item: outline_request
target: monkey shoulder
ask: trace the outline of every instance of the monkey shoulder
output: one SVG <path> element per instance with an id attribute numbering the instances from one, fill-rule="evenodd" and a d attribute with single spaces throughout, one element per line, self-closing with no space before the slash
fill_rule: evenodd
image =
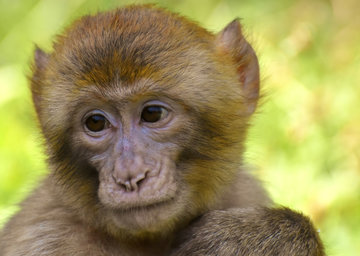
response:
<path id="1" fill-rule="evenodd" d="M 79 220 L 77 216 L 69 209 L 63 206 L 61 201 L 57 200 L 53 196 L 49 186 L 43 184 L 28 197 L 21 205 L 21 210 L 13 216 L 0 233 L 0 255 L 5 256 L 25 255 L 28 256 L 44 256 L 53 255 L 60 256 L 64 255 L 88 256 L 92 255 L 96 256 L 107 255 L 113 255 L 106 252 L 104 248 L 113 248 L 102 242 L 107 240 L 96 232 L 92 230 Z"/>

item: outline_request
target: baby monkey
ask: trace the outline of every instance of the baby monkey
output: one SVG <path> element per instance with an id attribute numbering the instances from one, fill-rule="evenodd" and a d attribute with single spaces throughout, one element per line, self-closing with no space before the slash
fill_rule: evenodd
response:
<path id="1" fill-rule="evenodd" d="M 147 256 L 256 255 L 260 256 L 271 255 L 318 256 L 325 255 L 319 236 L 308 218 L 287 208 L 275 208 L 259 183 L 243 167 L 244 141 L 250 118 L 255 110 L 259 96 L 259 64 L 254 50 L 244 38 L 239 20 L 234 20 L 217 34 L 213 34 L 184 17 L 150 5 L 136 5 L 81 18 L 57 36 L 50 54 L 36 48 L 31 81 L 32 98 L 45 142 L 50 174 L 34 192 L 22 203 L 20 211 L 7 223 L 0 236 L 0 255 L 5 256 Z"/>

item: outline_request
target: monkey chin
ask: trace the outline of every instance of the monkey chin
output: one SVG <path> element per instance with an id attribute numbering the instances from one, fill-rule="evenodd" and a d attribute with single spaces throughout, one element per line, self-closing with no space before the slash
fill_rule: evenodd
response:
<path id="1" fill-rule="evenodd" d="M 161 237 L 171 233 L 175 230 L 186 224 L 191 218 L 192 214 L 187 211 L 187 204 L 183 198 L 187 198 L 185 196 L 179 195 L 173 198 L 151 204 L 141 206 L 141 205 L 125 208 L 121 208 L 107 207 L 107 219 L 110 219 L 111 225 L 110 229 L 111 233 L 123 236 L 125 235 L 129 238 L 138 239 L 151 239 Z"/>

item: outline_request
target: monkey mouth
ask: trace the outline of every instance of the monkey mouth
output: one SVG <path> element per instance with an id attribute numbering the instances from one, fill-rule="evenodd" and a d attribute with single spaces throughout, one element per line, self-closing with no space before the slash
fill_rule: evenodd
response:
<path id="1" fill-rule="evenodd" d="M 145 211 L 151 211 L 159 208 L 163 208 L 167 205 L 171 204 L 179 195 L 179 188 L 175 183 L 171 182 L 163 184 L 158 185 L 156 182 L 154 186 L 143 186 L 139 189 L 135 191 L 127 191 L 118 186 L 118 185 L 111 182 L 106 183 L 101 183 L 98 192 L 98 196 L 100 201 L 105 207 L 120 213 L 127 213 Z"/>
<path id="2" fill-rule="evenodd" d="M 158 202 L 150 204 L 142 205 L 138 205 L 130 207 L 121 207 L 116 209 L 112 209 L 109 213 L 109 218 L 110 217 L 115 228 L 122 230 L 136 236 L 140 235 L 161 233 L 173 226 L 172 222 L 177 219 L 176 217 L 181 211 L 176 203 L 175 199 L 169 199 Z"/>
<path id="3" fill-rule="evenodd" d="M 102 204 L 107 208 L 119 214 L 127 214 L 137 212 L 144 212 L 153 211 L 160 208 L 164 209 L 163 208 L 174 203 L 177 199 L 178 196 L 177 189 L 164 188 L 163 190 L 159 191 L 154 191 L 153 193 L 149 193 L 151 191 L 147 191 L 148 193 L 136 193 L 134 192 L 130 193 L 111 188 L 111 186 L 104 189 L 100 189 L 98 192 L 99 199 L 101 204 Z"/>
<path id="4" fill-rule="evenodd" d="M 114 209 L 112 210 L 114 211 L 121 214 L 130 214 L 136 212 L 146 212 L 156 210 L 160 208 L 163 208 L 169 205 L 176 200 L 174 199 L 176 198 L 167 198 L 167 199 L 150 203 L 140 203 L 132 205 L 126 206 L 117 207 Z"/>

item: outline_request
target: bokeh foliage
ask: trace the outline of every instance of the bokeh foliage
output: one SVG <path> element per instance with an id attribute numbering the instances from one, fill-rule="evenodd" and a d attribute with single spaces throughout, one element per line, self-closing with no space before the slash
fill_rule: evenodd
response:
<path id="1" fill-rule="evenodd" d="M 197 21 L 211 31 L 218 31 L 235 17 L 241 17 L 247 36 L 255 46 L 261 63 L 264 95 L 260 109 L 254 119 L 248 142 L 247 162 L 254 167 L 256 173 L 264 182 L 275 201 L 282 205 L 286 205 L 310 215 L 320 230 L 329 255 L 357 255 L 360 251 L 360 61 L 360 0 L 280 0 L 276 1 L 254 0 L 169 0 L 158 4 L 181 13 Z M 26 79 L 35 43 L 50 51 L 52 37 L 79 16 L 131 3 L 135 1 L 95 0 L 0 0 L 0 218 L 0 225 L 18 209 L 17 205 L 46 172 L 45 160 L 41 147 L 42 139 L 38 131 Z"/>

